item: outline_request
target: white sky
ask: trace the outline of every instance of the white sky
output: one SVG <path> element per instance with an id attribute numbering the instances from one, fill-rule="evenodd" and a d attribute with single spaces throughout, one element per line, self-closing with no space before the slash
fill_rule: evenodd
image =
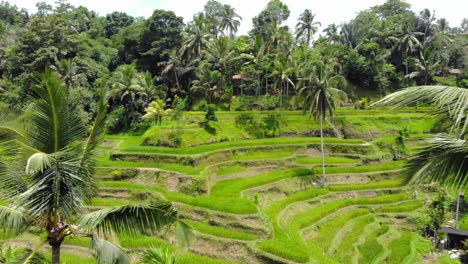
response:
<path id="1" fill-rule="evenodd" d="M 207 0 L 115 0 L 111 1 L 103 0 L 69 0 L 68 2 L 75 6 L 82 5 L 103 15 L 116 11 L 125 12 L 133 16 L 138 16 L 149 17 L 155 9 L 173 10 L 178 16 L 182 16 L 185 22 L 190 21 L 195 13 L 202 11 L 203 7 Z M 346 22 L 353 18 L 360 11 L 376 5 L 382 4 L 386 0 L 282 0 L 289 8 L 291 12 L 288 20 L 286 23 L 290 28 L 294 28 L 298 17 L 306 8 L 310 9 L 316 14 L 316 21 L 322 22 L 322 28 L 332 23 L 337 23 Z M 460 0 L 407 0 L 411 5 L 411 9 L 417 14 L 425 8 L 436 11 L 436 18 L 446 18 L 449 22 L 449 26 L 459 26 L 463 18 L 468 16 L 468 1 Z M 229 4 L 234 7 L 239 15 L 243 18 L 238 34 L 245 34 L 252 28 L 252 18 L 262 11 L 268 2 L 268 0 L 217 0 L 220 2 Z M 39 0 L 11 0 L 8 2 L 27 9 L 31 12 L 36 12 L 35 3 Z M 56 0 L 41 0 L 53 4 Z"/>

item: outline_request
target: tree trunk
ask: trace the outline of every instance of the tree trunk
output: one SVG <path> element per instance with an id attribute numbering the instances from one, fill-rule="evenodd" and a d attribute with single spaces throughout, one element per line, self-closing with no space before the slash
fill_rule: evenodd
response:
<path id="1" fill-rule="evenodd" d="M 280 116 L 281 120 L 283 116 L 283 85 L 281 81 L 280 83 Z"/>
<path id="2" fill-rule="evenodd" d="M 52 264 L 60 264 L 60 246 L 62 245 L 58 244 L 54 244 L 56 245 L 52 245 Z"/>
<path id="3" fill-rule="evenodd" d="M 321 111 L 320 116 L 320 139 L 321 147 L 322 165 L 322 170 L 321 183 L 321 187 L 324 188 L 325 186 L 326 177 L 325 174 L 325 160 L 324 151 L 323 132 L 323 114 Z"/>
<path id="4" fill-rule="evenodd" d="M 405 63 L 406 71 L 406 75 L 408 75 L 408 51 L 406 51 L 405 54 Z"/>

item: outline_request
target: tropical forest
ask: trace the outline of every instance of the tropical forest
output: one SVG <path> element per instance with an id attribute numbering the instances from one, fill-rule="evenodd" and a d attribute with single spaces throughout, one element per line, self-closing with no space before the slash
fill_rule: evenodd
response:
<path id="1" fill-rule="evenodd" d="M 251 18 L 243 17 L 234 4 L 225 1 L 209 0 L 188 20 L 175 11 L 155 9 L 146 17 L 118 11 L 103 14 L 65 0 L 37 2 L 33 13 L 16 1 L 0 1 L 0 263 L 7 264 L 125 264 L 129 263 L 178 264 L 403 263 L 468 263 L 468 168 L 468 17 L 454 24 L 430 8 L 415 10 L 409 0 L 383 0 L 358 12 L 345 22 L 325 24 L 317 19 L 321 1 L 295 1 L 302 11 L 298 17 L 292 17 L 290 1 L 270 0 Z M 241 24 L 252 22 L 248 30 L 242 33 Z M 452 9 L 467 8 L 461 3 Z"/>

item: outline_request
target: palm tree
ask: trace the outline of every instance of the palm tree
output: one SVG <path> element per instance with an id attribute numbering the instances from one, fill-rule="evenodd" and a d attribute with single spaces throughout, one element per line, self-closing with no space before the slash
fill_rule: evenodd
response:
<path id="1" fill-rule="evenodd" d="M 318 64 L 309 65 L 303 69 L 303 76 L 299 83 L 299 94 L 303 96 L 304 100 L 304 111 L 306 111 L 317 120 L 319 120 L 320 124 L 321 153 L 322 157 L 322 169 L 321 186 L 325 187 L 326 180 L 325 171 L 325 161 L 323 135 L 323 122 L 326 118 L 326 116 L 333 117 L 335 110 L 335 98 L 339 96 L 346 100 L 346 93 L 341 90 L 332 87 L 332 83 L 335 81 L 343 81 L 344 77 L 334 74 L 332 67 L 327 64 L 317 63 Z"/>
<path id="2" fill-rule="evenodd" d="M 238 31 L 238 27 L 240 26 L 240 20 L 242 20 L 242 18 L 236 13 L 234 8 L 229 5 L 225 4 L 220 12 L 219 17 L 219 29 L 224 32 L 224 31 L 228 31 L 229 32 L 229 36 L 233 37 L 236 32 Z"/>
<path id="3" fill-rule="evenodd" d="M 56 66 L 52 65 L 51 68 L 52 69 L 58 73 L 63 80 L 64 83 L 68 88 L 72 88 L 72 85 L 80 79 L 87 81 L 86 76 L 84 73 L 80 72 L 80 70 L 77 64 L 76 59 L 62 59 L 64 60 L 60 60 L 58 65 Z"/>
<path id="4" fill-rule="evenodd" d="M 171 113 L 171 109 L 164 109 L 164 103 L 162 100 L 158 99 L 158 100 L 154 101 L 151 103 L 149 105 L 145 110 L 146 114 L 143 117 L 144 120 L 152 121 L 153 123 L 161 125 L 163 117 L 168 115 Z"/>
<path id="5" fill-rule="evenodd" d="M 137 79 L 137 85 L 141 88 L 140 95 L 145 98 L 145 106 L 146 106 L 154 99 L 164 99 L 165 96 L 167 91 L 167 86 L 163 85 L 155 85 L 155 84 L 157 80 L 157 76 L 152 76 L 151 72 L 147 71 L 143 74 L 140 74 Z"/>
<path id="6" fill-rule="evenodd" d="M 389 26 L 387 21 L 383 20 L 376 28 L 371 28 L 370 31 L 371 40 L 374 41 L 379 44 L 381 48 L 391 48 L 395 43 L 395 35 L 396 35 L 393 29 Z"/>
<path id="7" fill-rule="evenodd" d="M 295 69 L 295 68 L 289 66 L 287 58 L 284 56 L 277 56 L 276 60 L 274 62 L 274 68 L 272 74 L 273 77 L 277 79 L 276 84 L 278 89 L 279 87 L 280 101 L 280 116 L 282 119 L 283 111 L 283 99 L 284 89 L 286 85 L 291 84 L 294 88 L 294 82 L 291 80 L 290 75 L 294 73 Z"/>
<path id="8" fill-rule="evenodd" d="M 340 33 L 340 40 L 341 44 L 354 49 L 360 46 L 364 39 L 363 32 L 359 30 L 358 26 L 354 25 L 356 24 L 351 22 L 349 23 L 344 23 L 339 27 L 341 28 Z"/>
<path id="9" fill-rule="evenodd" d="M 226 37 L 220 37 L 214 41 L 209 44 L 205 52 L 205 56 L 206 60 L 212 64 L 215 68 L 224 73 L 226 73 L 226 70 L 231 63 L 235 58 L 235 51 L 231 40 Z"/>
<path id="10" fill-rule="evenodd" d="M 414 52 L 420 45 L 420 43 L 417 37 L 423 34 L 424 33 L 418 32 L 413 32 L 409 30 L 409 29 L 405 27 L 402 31 L 402 33 L 397 37 L 392 37 L 396 44 L 395 44 L 394 48 L 403 53 L 404 53 L 404 58 L 406 70 L 405 71 L 405 75 L 409 75 L 409 70 L 408 55 Z"/>
<path id="11" fill-rule="evenodd" d="M 76 103 L 69 97 L 69 93 L 56 73 L 47 69 L 36 85 L 31 88 L 34 94 L 30 99 L 30 106 L 25 116 L 24 129 L 14 127 L 0 127 L 0 169 L 0 199 L 7 202 L 8 206 L 0 206 L 0 228 L 20 233 L 33 229 L 46 231 L 47 237 L 42 245 L 47 242 L 52 248 L 52 264 L 60 264 L 60 248 L 66 237 L 81 235 L 92 237 L 92 246 L 98 255 L 98 263 L 129 263 L 128 256 L 116 245 L 106 239 L 116 233 L 139 234 L 145 232 L 155 232 L 177 220 L 177 212 L 170 203 L 160 201 L 149 205 L 129 205 L 102 209 L 83 215 L 76 223 L 73 219 L 85 212 L 86 206 L 97 192 L 97 180 L 94 175 L 96 163 L 95 150 L 101 139 L 104 131 L 107 107 L 102 83 L 96 118 L 89 133 L 80 121 Z M 82 140 L 83 136 L 87 136 L 87 140 Z M 35 249 L 30 255 L 35 255 Z M 21 157 L 27 158 L 26 162 Z"/>
<path id="12" fill-rule="evenodd" d="M 418 27 L 424 31 L 422 31 L 423 35 L 423 45 L 427 45 L 426 41 L 428 40 L 428 36 L 431 30 L 432 32 L 434 27 L 433 22 L 436 20 L 435 15 L 435 11 L 431 14 L 430 10 L 426 8 L 420 12 L 420 14 L 418 18 Z"/>
<path id="13" fill-rule="evenodd" d="M 310 9 L 305 9 L 303 13 L 299 16 L 298 21 L 296 25 L 296 35 L 297 39 L 301 38 L 305 33 L 306 43 L 308 47 L 309 45 L 313 35 L 317 32 L 318 28 L 317 25 L 321 27 L 321 22 L 314 22 L 315 16 L 316 15 L 312 13 Z"/>
<path id="14" fill-rule="evenodd" d="M 417 70 L 405 76 L 407 78 L 411 78 L 422 77 L 424 81 L 424 85 L 428 85 L 429 78 L 433 79 L 431 77 L 434 73 L 436 68 L 439 64 L 439 62 L 438 61 L 434 61 L 434 56 L 427 47 L 424 51 L 420 51 L 420 57 L 415 59 L 414 64 L 415 67 L 416 65 Z"/>
<path id="15" fill-rule="evenodd" d="M 139 108 L 139 104 L 138 100 L 142 92 L 142 88 L 137 81 L 138 75 L 134 64 L 121 66 L 116 72 L 116 79 L 111 86 L 111 90 L 109 92 L 109 96 L 113 99 L 111 100 L 117 101 L 129 108 L 128 109 L 128 116 L 127 120 L 131 122 L 136 121 L 137 117 L 137 109 Z"/>
<path id="16" fill-rule="evenodd" d="M 340 39 L 340 34 L 339 36 L 338 28 L 334 22 L 333 24 L 331 24 L 326 28 L 323 31 L 329 43 L 338 43 Z"/>
<path id="17" fill-rule="evenodd" d="M 159 65 L 164 67 L 161 73 L 167 80 L 171 80 L 173 84 L 177 85 L 177 91 L 181 92 L 181 79 L 186 75 L 194 70 L 194 65 L 200 60 L 196 59 L 190 60 L 187 62 L 182 58 L 181 54 L 177 52 L 173 52 L 169 57 L 169 60 L 164 62 L 159 63 Z"/>
<path id="18" fill-rule="evenodd" d="M 415 183 L 430 182 L 435 182 L 439 184 L 458 189 L 466 187 L 468 183 L 468 165 L 467 161 L 468 153 L 468 143 L 466 137 L 468 125 L 467 111 L 468 107 L 468 90 L 463 88 L 442 86 L 419 86 L 415 87 L 410 87 L 391 94 L 371 106 L 386 105 L 395 107 L 409 105 L 419 101 L 423 101 L 436 106 L 436 110 L 432 114 L 440 114 L 447 117 L 452 122 L 452 126 L 446 135 L 437 137 L 429 141 L 429 145 L 412 158 L 407 166 L 407 176 L 411 182 Z"/>
<path id="19" fill-rule="evenodd" d="M 179 51 L 182 57 L 188 60 L 197 58 L 201 58 L 202 52 L 207 46 L 211 37 L 209 33 L 204 32 L 200 27 L 194 27 L 191 32 L 183 32 L 182 34 L 184 41 Z"/>

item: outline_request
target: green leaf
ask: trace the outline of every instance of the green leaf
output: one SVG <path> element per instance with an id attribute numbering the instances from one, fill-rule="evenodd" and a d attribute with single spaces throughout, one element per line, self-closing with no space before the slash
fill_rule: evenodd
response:
<path id="1" fill-rule="evenodd" d="M 154 233 L 171 224 L 177 220 L 177 212 L 170 202 L 157 202 L 147 205 L 131 205 L 107 208 L 90 213 L 82 217 L 78 226 L 82 230 L 89 233 L 96 233 L 104 235 L 111 235 L 114 231 L 117 233 L 126 233 L 132 235 L 141 234 L 150 231 Z"/>
<path id="2" fill-rule="evenodd" d="M 122 248 L 115 244 L 107 240 L 101 239 L 93 235 L 91 243 L 91 247 L 95 250 L 95 256 L 98 264 L 112 264 L 116 263 L 121 264 L 131 264 L 129 257 Z"/>

